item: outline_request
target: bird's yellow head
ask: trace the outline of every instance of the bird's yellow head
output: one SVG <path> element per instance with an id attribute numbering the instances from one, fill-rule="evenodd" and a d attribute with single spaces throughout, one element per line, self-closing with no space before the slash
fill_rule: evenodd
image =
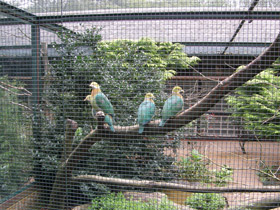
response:
<path id="1" fill-rule="evenodd" d="M 100 89 L 100 87 L 98 83 L 94 82 L 92 82 L 89 86 L 94 89 Z"/>
<path id="2" fill-rule="evenodd" d="M 179 94 L 184 92 L 184 90 L 179 86 L 175 86 L 172 91 L 173 94 Z"/>
<path id="3" fill-rule="evenodd" d="M 92 97 L 91 95 L 87 95 L 85 99 L 83 100 L 86 101 L 90 101 Z"/>
<path id="4" fill-rule="evenodd" d="M 148 93 L 145 95 L 145 99 L 154 99 L 155 97 L 152 93 Z"/>

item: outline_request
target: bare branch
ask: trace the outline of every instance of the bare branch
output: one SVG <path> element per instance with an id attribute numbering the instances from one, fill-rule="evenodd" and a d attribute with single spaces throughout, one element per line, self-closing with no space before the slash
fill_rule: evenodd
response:
<path id="1" fill-rule="evenodd" d="M 213 79 L 210 77 L 208 77 L 203 74 L 194 68 L 194 67 L 191 66 L 189 67 L 200 75 L 207 80 L 213 81 L 216 82 L 220 82 L 217 80 Z"/>
<path id="2" fill-rule="evenodd" d="M 31 96 L 32 94 L 31 92 L 26 89 L 22 87 L 18 87 L 5 83 L 1 81 L 0 80 L 0 85 L 1 83 L 0 88 L 1 88 L 7 91 L 13 93 L 11 94 L 20 95 L 24 95 Z M 19 90 L 23 90 L 25 92 L 27 93 L 20 94 L 13 92 L 7 88 L 5 87 L 4 86 L 8 86 L 7 87 Z M 3 86 L 1 85 L 5 85 Z"/>
<path id="3" fill-rule="evenodd" d="M 17 103 L 11 101 L 10 103 L 14 105 L 16 105 L 24 108 L 30 111 L 32 111 L 32 109 L 24 105 Z"/>
<path id="4" fill-rule="evenodd" d="M 93 175 L 81 175 L 76 177 L 72 177 L 72 180 L 78 181 L 93 182 L 103 183 L 110 184 L 114 184 L 118 185 L 125 186 L 144 187 L 150 189 L 161 189 L 176 190 L 186 192 L 214 193 L 235 192 L 280 192 L 280 188 L 277 186 L 259 187 L 257 188 L 252 186 L 250 187 L 214 187 L 205 187 L 186 182 L 185 184 L 179 183 L 163 182 L 159 182 L 147 180 L 140 180 L 142 181 L 128 179 L 116 178 L 105 177 Z"/>

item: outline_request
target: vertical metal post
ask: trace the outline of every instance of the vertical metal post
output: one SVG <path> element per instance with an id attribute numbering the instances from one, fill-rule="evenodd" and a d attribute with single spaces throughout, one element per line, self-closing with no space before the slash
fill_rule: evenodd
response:
<path id="1" fill-rule="evenodd" d="M 41 108 L 39 107 L 41 98 L 40 96 L 41 94 L 41 72 L 40 51 L 40 28 L 38 24 L 32 24 L 31 27 L 31 36 L 32 64 L 32 97 L 33 119 L 33 128 L 34 148 L 35 150 L 40 151 L 41 147 L 40 146 L 40 141 L 41 137 L 40 133 L 41 119 L 39 109 Z M 35 176 L 35 180 L 39 182 L 40 182 L 40 176 L 41 168 L 40 157 L 35 157 L 34 163 L 33 174 Z"/>
<path id="2" fill-rule="evenodd" d="M 41 76 L 42 72 L 41 71 L 40 50 L 40 29 L 39 25 L 36 24 L 31 26 L 31 32 L 32 38 L 31 42 L 32 46 L 32 101 L 33 105 L 37 105 L 41 103 L 40 102 Z"/>

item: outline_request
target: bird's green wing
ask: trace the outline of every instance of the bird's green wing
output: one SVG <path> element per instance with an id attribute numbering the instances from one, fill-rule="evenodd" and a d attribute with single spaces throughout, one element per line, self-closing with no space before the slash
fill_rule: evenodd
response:
<path id="1" fill-rule="evenodd" d="M 149 101 L 145 101 L 141 103 L 138 110 L 138 123 L 142 125 L 144 125 L 150 122 L 155 113 L 155 104 L 153 102 Z"/>
<path id="2" fill-rule="evenodd" d="M 171 117 L 175 116 L 176 115 L 181 111 L 182 111 L 184 103 L 182 98 L 176 95 L 173 95 L 167 99 L 164 105 L 162 112 L 162 120 L 165 121 Z"/>
<path id="3" fill-rule="evenodd" d="M 114 111 L 113 107 L 111 103 L 105 95 L 102 92 L 98 93 L 95 97 L 96 105 L 106 114 L 108 114 L 112 116 L 113 118 L 114 116 Z"/>
<path id="4" fill-rule="evenodd" d="M 139 129 L 139 133 L 142 133 L 144 129 L 144 125 L 148 124 L 151 120 L 155 113 L 155 104 L 153 102 L 149 101 L 143 101 L 140 105 L 138 111 L 138 119 Z"/>

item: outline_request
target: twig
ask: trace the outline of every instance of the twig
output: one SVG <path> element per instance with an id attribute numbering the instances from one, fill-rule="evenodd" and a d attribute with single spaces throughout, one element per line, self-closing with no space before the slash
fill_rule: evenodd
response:
<path id="1" fill-rule="evenodd" d="M 28 94 L 24 94 L 27 95 L 31 96 L 33 94 L 31 92 L 26 89 L 22 87 L 18 87 L 5 83 L 1 81 L 0 80 L 0 84 L 1 84 L 8 87 L 15 89 L 22 90 L 26 92 Z M 4 87 L 3 86 L 0 86 L 0 87 Z M 4 89 L 6 88 L 2 88 Z"/>
<path id="2" fill-rule="evenodd" d="M 196 72 L 204 78 L 208 80 L 216 82 L 220 82 L 220 81 L 212 79 L 206 76 L 194 68 L 195 67 L 190 66 L 190 68 Z"/>
<path id="3" fill-rule="evenodd" d="M 0 88 L 3 89 L 8 92 L 15 95 L 22 96 L 24 95 L 31 96 L 30 94 L 22 93 L 22 94 L 14 92 L 9 89 L 4 87 L 5 86 L 0 85 Z"/>
<path id="4" fill-rule="evenodd" d="M 14 105 L 20 106 L 30 111 L 32 111 L 32 109 L 24 105 L 17 103 L 11 101 L 10 103 Z"/>
<path id="5" fill-rule="evenodd" d="M 27 34 L 22 31 L 22 29 L 18 28 L 18 29 L 23 35 L 25 37 L 30 40 L 31 40 L 31 37 L 27 35 Z"/>
<path id="6" fill-rule="evenodd" d="M 237 69 L 235 68 L 229 64 L 225 62 L 225 65 L 229 67 L 234 70 Z"/>

